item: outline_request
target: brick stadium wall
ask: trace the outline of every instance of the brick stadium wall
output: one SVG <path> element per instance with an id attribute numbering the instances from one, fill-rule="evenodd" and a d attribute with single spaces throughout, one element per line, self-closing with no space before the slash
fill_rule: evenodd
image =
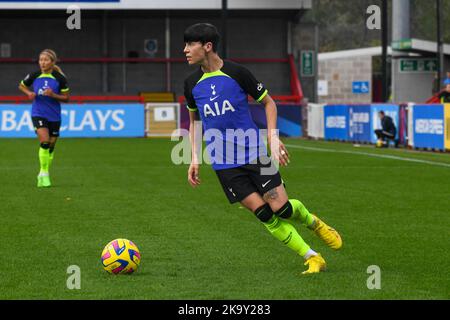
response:
<path id="1" fill-rule="evenodd" d="M 319 96 L 319 103 L 371 103 L 372 99 L 372 56 L 361 56 L 359 57 L 355 57 L 332 59 L 319 61 L 319 80 L 328 80 L 328 96 Z M 352 81 L 369 81 L 370 89 L 369 94 L 352 94 Z"/>

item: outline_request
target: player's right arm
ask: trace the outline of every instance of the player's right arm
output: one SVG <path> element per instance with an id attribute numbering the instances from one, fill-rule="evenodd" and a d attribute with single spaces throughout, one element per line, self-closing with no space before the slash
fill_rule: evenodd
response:
<path id="1" fill-rule="evenodd" d="M 189 131 L 189 135 L 191 146 L 191 163 L 188 170 L 188 181 L 192 187 L 195 187 L 201 183 L 199 176 L 199 162 L 198 155 L 196 151 L 197 139 L 200 138 L 196 136 L 195 123 L 199 119 L 198 112 L 194 111 L 189 111 L 190 122 Z"/>
<path id="2" fill-rule="evenodd" d="M 29 74 L 20 82 L 19 87 L 18 87 L 20 91 L 24 93 L 30 100 L 35 100 L 33 99 L 37 96 L 36 95 L 33 91 L 32 92 L 29 88 L 37 77 L 36 73 L 32 73 L 34 74 Z"/>
<path id="3" fill-rule="evenodd" d="M 199 137 L 196 136 L 195 123 L 199 119 L 198 110 L 192 95 L 192 90 L 191 86 L 186 79 L 184 86 L 184 94 L 186 99 L 187 107 L 189 111 L 190 124 L 189 127 L 189 135 L 191 147 L 191 163 L 188 170 L 188 181 L 192 187 L 196 187 L 200 184 L 199 173 L 199 161 L 197 151 L 197 139 L 201 139 L 201 136 Z"/>

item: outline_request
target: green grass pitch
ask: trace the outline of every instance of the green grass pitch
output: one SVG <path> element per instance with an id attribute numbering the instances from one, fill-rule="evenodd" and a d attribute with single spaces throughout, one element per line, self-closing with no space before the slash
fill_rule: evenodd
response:
<path id="1" fill-rule="evenodd" d="M 187 184 L 187 165 L 173 166 L 170 156 L 174 143 L 164 139 L 61 139 L 57 147 L 52 172 L 53 188 L 41 189 L 36 188 L 36 176 L 38 172 L 37 141 L 28 139 L 1 139 L 0 164 L 0 237 L 2 245 L 0 264 L 0 299 L 448 299 L 450 295 L 448 271 L 450 240 L 450 155 L 379 149 L 364 146 L 357 148 L 349 144 L 288 139 L 286 143 L 291 156 L 290 166 L 281 170 L 290 198 L 297 198 L 341 233 L 344 243 L 341 251 L 331 251 L 304 226 L 298 226 L 300 233 L 315 250 L 322 253 L 328 264 L 328 271 L 317 275 L 301 276 L 301 271 L 305 270 L 302 259 L 269 234 L 253 215 L 235 205 L 229 205 L 212 169 L 206 165 L 201 167 L 202 186 L 194 190 Z M 141 251 L 142 259 L 139 271 L 131 276 L 112 276 L 103 271 L 100 261 L 101 250 L 110 240 L 122 237 L 134 241 Z M 75 264 L 81 268 L 81 290 L 70 290 L 66 288 L 67 267 Z M 367 268 L 372 265 L 381 267 L 381 290 L 367 289 Z"/>

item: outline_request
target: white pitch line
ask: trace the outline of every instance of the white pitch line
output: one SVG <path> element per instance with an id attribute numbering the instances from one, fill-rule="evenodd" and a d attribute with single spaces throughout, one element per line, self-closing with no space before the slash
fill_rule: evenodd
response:
<path id="1" fill-rule="evenodd" d="M 450 164 L 446 163 L 430 161 L 411 158 L 399 157 L 398 156 L 386 155 L 368 153 L 342 150 L 330 149 L 313 147 L 309 147 L 287 144 L 285 145 L 288 147 L 302 149 L 323 152 L 341 153 L 350 154 L 355 154 L 369 156 L 373 157 L 382 158 L 412 162 L 427 164 L 446 167 L 450 167 Z"/>

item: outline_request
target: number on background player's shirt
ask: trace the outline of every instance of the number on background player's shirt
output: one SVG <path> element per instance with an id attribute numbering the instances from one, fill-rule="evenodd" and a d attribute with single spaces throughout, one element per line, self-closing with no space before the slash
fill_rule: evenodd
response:
<path id="1" fill-rule="evenodd" d="M 224 65 L 218 72 L 204 73 L 200 68 L 185 80 L 184 92 L 187 102 L 188 109 L 193 112 L 198 110 L 205 130 L 214 129 L 218 130 L 222 133 L 223 153 L 214 155 L 214 160 L 223 159 L 212 163 L 213 169 L 217 170 L 241 166 L 249 163 L 258 157 L 258 148 L 262 148 L 265 155 L 265 147 L 258 134 L 255 141 L 236 141 L 236 139 L 227 139 L 226 134 L 227 129 L 241 130 L 246 131 L 251 129 L 258 133 L 258 128 L 252 118 L 248 103 L 248 95 L 252 96 L 254 100 L 259 102 L 269 93 L 262 83 L 258 81 L 249 70 L 238 64 L 228 61 L 224 61 Z M 227 154 L 226 149 L 227 144 L 234 144 L 234 154 Z M 237 150 L 245 150 L 245 158 L 242 152 L 238 154 Z M 213 141 L 207 141 L 207 146 Z"/>
<path id="2" fill-rule="evenodd" d="M 45 74 L 40 71 L 35 72 L 27 75 L 20 83 L 27 87 L 32 87 L 36 97 L 32 105 L 32 117 L 41 117 L 45 118 L 49 121 L 61 121 L 61 109 L 60 102 L 53 98 L 43 95 L 46 89 L 50 88 L 55 93 L 59 94 L 68 92 L 69 90 L 65 76 L 55 70 L 50 74 Z"/>

